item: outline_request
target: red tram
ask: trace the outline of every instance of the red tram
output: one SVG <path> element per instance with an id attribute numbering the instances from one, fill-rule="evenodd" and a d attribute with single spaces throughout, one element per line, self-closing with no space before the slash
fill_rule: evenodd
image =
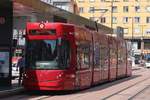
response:
<path id="1" fill-rule="evenodd" d="M 108 81 L 117 80 L 115 79 L 126 77 L 131 75 L 131 66 L 127 59 L 128 55 L 126 43 L 124 40 L 113 37 L 108 36 L 104 34 L 89 30 L 83 27 L 76 26 L 71 24 L 61 23 L 27 23 L 27 27 L 26 33 L 27 31 L 26 40 L 26 70 L 24 75 L 23 84 L 26 89 L 33 90 L 73 90 L 86 88 L 94 85 Z"/>

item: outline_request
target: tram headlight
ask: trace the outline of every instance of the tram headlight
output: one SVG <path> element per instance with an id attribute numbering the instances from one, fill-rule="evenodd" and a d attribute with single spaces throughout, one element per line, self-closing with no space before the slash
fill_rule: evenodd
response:
<path id="1" fill-rule="evenodd" d="M 59 73 L 61 74 L 58 74 L 56 78 L 58 79 L 62 77 L 63 75 L 63 73 Z"/>

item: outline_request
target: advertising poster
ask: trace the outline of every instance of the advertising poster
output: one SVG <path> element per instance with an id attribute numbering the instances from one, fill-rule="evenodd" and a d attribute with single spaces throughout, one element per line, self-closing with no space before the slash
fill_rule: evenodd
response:
<path id="1" fill-rule="evenodd" d="M 3 77 L 3 78 L 7 78 L 9 75 L 9 52 L 0 52 L 0 78 Z"/>

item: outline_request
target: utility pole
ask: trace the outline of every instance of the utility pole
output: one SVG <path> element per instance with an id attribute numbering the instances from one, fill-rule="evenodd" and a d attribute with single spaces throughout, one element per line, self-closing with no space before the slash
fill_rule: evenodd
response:
<path id="1" fill-rule="evenodd" d="M 131 35 L 132 38 L 131 40 L 132 50 L 131 52 L 132 54 L 131 53 L 133 61 L 132 62 L 132 66 L 135 65 L 134 58 L 134 53 L 133 40 L 133 36 L 134 32 L 133 27 L 133 17 L 131 17 L 132 23 L 132 28 L 131 26 L 132 30 L 132 37 Z"/>
<path id="2" fill-rule="evenodd" d="M 141 59 L 142 61 L 142 57 L 144 48 L 144 43 L 143 39 L 144 27 L 147 25 L 138 25 L 141 26 Z"/>
<path id="3" fill-rule="evenodd" d="M 111 29 L 113 29 L 113 17 L 112 19 L 113 15 L 113 1 L 115 0 L 111 0 Z M 112 37 L 113 33 L 114 29 L 111 34 Z"/>
<path id="4" fill-rule="evenodd" d="M 133 54 L 131 54 L 133 58 L 134 54 L 133 42 L 135 41 L 133 41 L 134 35 L 134 29 L 133 31 L 134 26 L 134 22 L 133 17 L 128 17 L 131 18 L 132 21 L 131 26 L 132 33 L 131 34 L 131 40 L 132 52 L 131 53 Z"/>
<path id="5" fill-rule="evenodd" d="M 133 17 L 128 17 L 131 18 L 132 22 L 131 25 L 132 23 L 131 30 L 132 28 L 132 32 L 131 35 L 132 33 L 131 38 L 131 43 L 132 49 L 131 53 L 132 59 L 132 66 L 135 66 L 134 55 L 134 49 L 133 44 L 134 40 L 133 42 L 134 30 L 133 31 L 134 23 Z"/>
<path id="6" fill-rule="evenodd" d="M 114 2 L 120 2 L 118 1 L 110 0 L 112 1 L 104 1 L 106 2 L 110 2 L 111 4 L 111 9 L 110 14 L 111 12 L 110 17 L 111 17 L 110 20 L 110 26 L 112 30 L 113 28 L 113 8 Z M 112 31 L 111 36 L 112 36 L 114 31 Z"/>
<path id="7" fill-rule="evenodd" d="M 134 21 L 133 23 L 133 17 L 131 17 L 132 21 L 132 44 L 133 42 L 133 36 L 134 34 L 133 27 L 134 23 L 133 25 Z"/>

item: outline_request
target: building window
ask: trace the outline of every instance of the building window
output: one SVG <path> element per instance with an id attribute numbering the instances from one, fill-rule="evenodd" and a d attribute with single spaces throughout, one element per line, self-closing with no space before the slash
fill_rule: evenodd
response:
<path id="1" fill-rule="evenodd" d="M 135 6 L 135 12 L 140 12 L 140 6 Z"/>
<path id="2" fill-rule="evenodd" d="M 138 34 L 139 32 L 140 34 L 140 28 L 134 28 L 134 33 Z"/>
<path id="3" fill-rule="evenodd" d="M 134 1 L 139 2 L 141 0 L 136 0 Z"/>
<path id="4" fill-rule="evenodd" d="M 112 17 L 112 23 L 115 24 L 117 23 L 117 18 L 116 17 Z"/>
<path id="5" fill-rule="evenodd" d="M 140 17 L 135 17 L 134 20 L 135 23 L 140 23 Z"/>
<path id="6" fill-rule="evenodd" d="M 123 12 L 129 12 L 129 10 L 128 6 L 123 6 Z"/>
<path id="7" fill-rule="evenodd" d="M 124 30 L 124 34 L 128 34 L 128 28 L 124 28 L 123 32 Z"/>
<path id="8" fill-rule="evenodd" d="M 91 2 L 95 2 L 95 0 L 88 0 Z"/>
<path id="9" fill-rule="evenodd" d="M 89 9 L 89 13 L 94 13 L 94 9 L 96 9 L 94 7 L 90 7 Z"/>
<path id="10" fill-rule="evenodd" d="M 150 34 L 150 29 L 147 29 L 145 33 L 148 34 Z"/>
<path id="11" fill-rule="evenodd" d="M 79 13 L 83 13 L 84 12 L 84 8 L 83 7 L 79 7 Z"/>
<path id="12" fill-rule="evenodd" d="M 127 17 L 123 17 L 123 23 L 128 23 L 129 22 L 129 18 Z"/>
<path id="13" fill-rule="evenodd" d="M 115 13 L 117 12 L 117 6 L 113 6 L 112 8 L 112 12 Z"/>
<path id="14" fill-rule="evenodd" d="M 100 19 L 100 23 L 106 23 L 106 17 L 101 17 Z"/>
<path id="15" fill-rule="evenodd" d="M 84 0 L 78 0 L 78 2 L 84 2 Z"/>
<path id="16" fill-rule="evenodd" d="M 146 20 L 147 23 L 150 23 L 150 17 L 147 17 Z"/>
<path id="17" fill-rule="evenodd" d="M 144 49 L 150 50 L 150 41 L 145 41 L 144 44 Z"/>
<path id="18" fill-rule="evenodd" d="M 125 2 L 129 2 L 129 0 L 122 0 Z"/>
<path id="19" fill-rule="evenodd" d="M 105 2 L 107 0 L 100 0 L 101 2 Z"/>
<path id="20" fill-rule="evenodd" d="M 147 6 L 146 9 L 147 12 L 150 12 L 150 6 Z"/>

